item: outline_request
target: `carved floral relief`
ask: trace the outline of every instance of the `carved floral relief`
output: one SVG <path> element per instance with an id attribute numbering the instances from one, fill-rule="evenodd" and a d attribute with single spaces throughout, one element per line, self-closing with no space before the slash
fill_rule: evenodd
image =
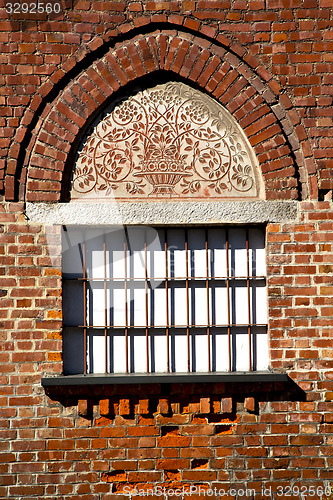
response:
<path id="1" fill-rule="evenodd" d="M 150 198 L 197 198 L 254 197 L 258 196 L 257 173 L 257 162 L 251 147 L 243 132 L 228 111 L 204 94 L 182 83 L 171 82 L 141 91 L 121 102 L 104 118 L 99 121 L 85 141 L 77 159 L 73 174 L 72 185 L 72 199 L 83 198 L 116 198 L 121 199 Z"/>

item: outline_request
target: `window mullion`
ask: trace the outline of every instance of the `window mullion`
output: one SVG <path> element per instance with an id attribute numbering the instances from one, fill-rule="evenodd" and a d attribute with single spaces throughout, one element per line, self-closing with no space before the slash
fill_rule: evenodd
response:
<path id="1" fill-rule="evenodd" d="M 108 324 L 107 317 L 107 283 L 106 262 L 106 244 L 105 237 L 104 235 L 103 248 L 103 257 L 104 285 L 104 326 L 105 348 L 105 373 L 109 372 L 108 371 L 107 360 L 108 360 L 107 341 L 107 322 Z"/>
<path id="2" fill-rule="evenodd" d="M 185 230 L 185 254 L 186 264 L 185 262 L 186 270 L 185 282 L 186 290 L 186 324 L 187 346 L 187 369 L 189 373 L 190 371 L 190 338 L 189 317 L 189 286 L 188 265 L 188 232 L 186 228 Z"/>
<path id="3" fill-rule="evenodd" d="M 210 311 L 209 290 L 209 276 L 208 255 L 208 233 L 206 228 L 205 230 L 205 245 L 206 267 L 206 289 L 207 311 L 207 331 L 208 353 L 208 370 L 210 373 L 211 369 L 211 360 L 210 339 Z"/>
<path id="4" fill-rule="evenodd" d="M 144 234 L 145 234 L 144 247 L 144 252 L 145 280 L 145 325 L 146 347 L 146 368 L 147 374 L 149 371 L 149 339 L 148 335 L 149 331 L 148 324 L 148 277 L 147 268 L 148 264 L 147 253 L 147 232 L 145 229 Z"/>
<path id="5" fill-rule="evenodd" d="M 228 325 L 227 329 L 228 337 L 228 353 L 229 367 L 229 371 L 231 371 L 231 338 L 230 317 L 230 285 L 229 264 L 229 239 L 228 228 L 226 228 L 226 264 L 227 280 L 226 284 L 227 288 L 227 321 Z"/>
<path id="6" fill-rule="evenodd" d="M 249 369 L 251 372 L 252 368 L 252 364 L 251 341 L 251 318 L 250 297 L 250 276 L 249 255 L 249 232 L 247 227 L 246 229 L 246 239 L 247 271 L 247 291 L 248 313 L 248 330 L 249 352 Z"/>
<path id="7" fill-rule="evenodd" d="M 169 374 L 170 370 L 169 347 L 169 311 L 168 290 L 168 259 L 167 254 L 168 250 L 167 237 L 167 230 L 164 231 L 165 239 L 165 280 L 166 302 L 166 330 L 167 352 L 167 371 Z"/>
<path id="8" fill-rule="evenodd" d="M 83 307 L 83 315 L 84 323 L 83 327 L 84 339 L 84 374 L 88 373 L 87 372 L 87 286 L 86 263 L 86 246 L 84 242 L 83 242 L 82 246 L 83 258 L 83 298 L 84 302 Z"/>
<path id="9" fill-rule="evenodd" d="M 127 235 L 126 229 L 125 228 L 124 239 L 124 280 L 125 302 L 125 350 L 126 368 L 126 372 L 127 374 L 129 370 L 128 363 L 128 313 L 127 292 L 127 245 L 126 241 Z"/>

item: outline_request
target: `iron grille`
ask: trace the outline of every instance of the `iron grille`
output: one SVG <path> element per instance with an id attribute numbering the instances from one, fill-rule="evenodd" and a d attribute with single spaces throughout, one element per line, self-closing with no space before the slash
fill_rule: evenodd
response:
<path id="1" fill-rule="evenodd" d="M 209 227 L 155 228 L 137 227 L 99 229 L 83 228 L 68 228 L 64 234 L 63 269 L 64 348 L 64 372 L 68 374 L 79 373 L 181 372 L 241 371 L 267 369 L 268 361 L 264 227 Z"/>

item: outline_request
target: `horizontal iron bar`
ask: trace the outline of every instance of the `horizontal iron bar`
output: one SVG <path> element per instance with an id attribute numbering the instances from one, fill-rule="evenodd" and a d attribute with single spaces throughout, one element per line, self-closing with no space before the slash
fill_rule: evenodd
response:
<path id="1" fill-rule="evenodd" d="M 127 328 L 134 329 L 142 329 L 146 328 L 146 325 L 129 325 L 125 326 L 107 325 L 88 325 L 85 327 L 82 325 L 73 326 L 65 325 L 68 328 L 77 328 L 98 329 L 102 329 L 106 328 L 111 329 L 123 329 Z M 163 326 L 155 325 L 148 325 L 147 328 L 152 329 L 179 328 L 179 329 L 194 328 L 207 328 L 207 325 L 194 325 L 188 324 L 190 325 L 161 325 Z M 267 324 L 254 324 L 225 324 L 221 325 L 211 324 L 208 326 L 218 328 L 226 328 L 231 327 L 235 328 L 260 327 L 267 327 Z"/>
<path id="2" fill-rule="evenodd" d="M 166 281 L 164 280 L 173 281 L 186 281 L 211 280 L 245 280 L 249 279 L 256 280 L 266 280 L 266 276 L 232 276 L 228 277 L 202 276 L 199 277 L 195 276 L 189 277 L 151 277 L 143 278 L 145 277 L 137 278 L 81 278 L 83 277 L 75 278 L 64 278 L 64 280 L 69 281 L 102 281 L 116 281 L 114 282 L 133 281 L 144 282 L 147 281 Z"/>

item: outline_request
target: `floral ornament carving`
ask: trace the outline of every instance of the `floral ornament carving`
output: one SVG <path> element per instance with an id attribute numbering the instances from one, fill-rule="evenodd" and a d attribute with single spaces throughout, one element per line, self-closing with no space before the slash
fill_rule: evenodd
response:
<path id="1" fill-rule="evenodd" d="M 254 153 L 243 132 L 228 111 L 209 97 L 179 82 L 171 82 L 141 91 L 116 105 L 110 113 L 99 121 L 85 141 L 77 159 L 73 174 L 72 185 L 72 199 L 85 197 L 90 198 L 114 197 L 120 199 L 149 198 L 199 198 L 252 197 L 258 196 L 257 163 Z"/>

